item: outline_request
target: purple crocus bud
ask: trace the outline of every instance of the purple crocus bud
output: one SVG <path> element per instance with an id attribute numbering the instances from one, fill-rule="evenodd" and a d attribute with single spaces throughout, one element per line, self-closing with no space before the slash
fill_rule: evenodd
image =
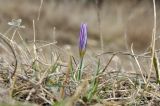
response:
<path id="1" fill-rule="evenodd" d="M 80 58 L 83 58 L 84 55 L 86 50 L 87 42 L 87 24 L 83 23 L 82 23 L 80 27 L 80 31 L 79 40 L 79 48 Z"/>

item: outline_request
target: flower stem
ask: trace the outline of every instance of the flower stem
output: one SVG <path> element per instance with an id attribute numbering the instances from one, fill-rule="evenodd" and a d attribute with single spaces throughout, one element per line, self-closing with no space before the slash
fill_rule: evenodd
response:
<path id="1" fill-rule="evenodd" d="M 78 70 L 78 81 L 81 80 L 83 67 L 83 58 L 84 57 L 80 58 L 80 64 Z"/>

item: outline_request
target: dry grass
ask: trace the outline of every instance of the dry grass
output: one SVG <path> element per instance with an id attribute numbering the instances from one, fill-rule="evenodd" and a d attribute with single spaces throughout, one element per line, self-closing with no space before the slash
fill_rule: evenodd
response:
<path id="1" fill-rule="evenodd" d="M 0 63 L 0 104 L 4 106 L 12 105 L 18 106 L 34 104 L 42 106 L 122 106 L 145 105 L 160 106 L 160 95 L 159 85 L 157 81 L 156 71 L 160 68 L 157 68 L 159 51 L 156 47 L 153 51 L 157 56 L 151 55 L 151 51 L 144 51 L 150 44 L 153 25 L 152 26 L 153 18 L 153 4 L 149 1 L 143 1 L 139 2 L 135 0 L 131 2 L 124 0 L 121 2 L 108 0 L 102 4 L 99 16 L 100 23 L 97 22 L 97 14 L 95 5 L 91 4 L 86 4 L 82 2 L 61 2 L 59 3 L 51 0 L 38 2 L 30 0 L 15 0 L 11 1 L 3 0 L 4 4 L 0 3 L 0 10 L 2 14 L 0 18 L 1 23 L 0 28 L 1 32 L 0 35 L 1 41 L 0 46 L 1 50 Z M 83 75 L 80 81 L 76 78 L 78 69 L 80 62 L 78 56 L 78 50 L 75 46 L 78 37 L 79 25 L 82 20 L 89 24 L 89 43 L 83 63 L 84 67 L 82 71 Z M 22 18 L 22 24 L 15 26 L 15 24 L 9 27 L 6 24 L 13 18 Z M 102 49 L 109 52 L 101 53 L 99 39 L 99 32 L 103 35 L 104 47 L 107 43 L 108 45 Z M 154 40 L 158 45 L 158 40 L 155 40 L 158 34 L 158 18 L 154 30 L 157 26 L 157 35 L 154 33 Z M 132 50 L 124 50 L 125 46 L 127 47 Z M 27 27 L 25 29 L 21 28 L 23 24 Z M 152 63 L 151 58 L 157 60 Z M 150 63 L 155 69 L 150 68 Z M 137 54 L 136 50 L 142 50 Z M 124 37 L 125 32 L 127 34 L 124 40 Z M 149 73 L 149 69 L 151 69 L 152 73 Z M 159 15 L 157 9 L 157 18 Z M 60 44 L 64 44 L 66 46 L 58 45 Z M 144 17 L 147 22 L 144 22 Z M 73 44 L 71 46 L 67 44 Z"/>
<path id="2" fill-rule="evenodd" d="M 115 46 L 114 50 L 118 50 L 124 47 L 124 34 L 127 33 L 128 39 L 128 44 L 134 43 L 134 47 L 139 50 L 144 49 L 150 44 L 153 24 L 153 20 L 152 16 L 153 11 L 152 4 L 149 0 L 142 0 L 140 3 L 136 0 L 130 1 L 124 0 L 120 2 L 107 0 L 107 1 L 103 3 L 100 9 L 101 28 L 101 32 L 104 38 L 104 45 L 111 45 Z M 56 27 L 56 37 L 59 44 L 78 44 L 76 39 L 78 35 L 79 29 L 79 24 L 84 21 L 88 23 L 89 27 L 89 36 L 90 34 L 89 44 L 92 46 L 99 46 L 99 26 L 97 20 L 97 14 L 96 5 L 93 3 L 89 5 L 82 2 L 77 2 L 79 3 L 73 1 L 69 2 L 56 3 L 52 0 L 44 1 L 41 8 L 41 13 L 37 27 L 38 31 L 37 32 L 37 39 L 50 41 L 52 38 L 52 32 L 54 27 Z M 23 21 L 26 28 L 25 30 L 22 30 L 23 36 L 26 41 L 32 40 L 32 22 L 33 18 L 36 21 L 39 16 L 40 1 L 36 1 L 24 0 L 23 1 L 19 0 L 1 0 L 0 9 L 1 15 L 0 19 L 1 27 L 0 25 L 1 32 L 5 32 L 7 28 L 6 23 L 12 19 L 21 18 Z M 159 11 L 157 8 L 157 23 L 159 23 Z M 109 47 L 104 46 L 104 49 L 107 49 Z M 159 28 L 159 24 L 157 24 L 157 29 Z M 72 38 L 73 39 L 68 39 L 68 36 Z M 159 30 L 157 30 L 157 34 L 159 34 Z"/>

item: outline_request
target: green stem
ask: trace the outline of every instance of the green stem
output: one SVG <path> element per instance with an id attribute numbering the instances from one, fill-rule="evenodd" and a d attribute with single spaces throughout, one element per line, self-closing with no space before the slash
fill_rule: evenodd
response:
<path id="1" fill-rule="evenodd" d="M 78 70 L 78 81 L 81 80 L 83 67 L 83 56 L 80 60 L 80 64 Z"/>

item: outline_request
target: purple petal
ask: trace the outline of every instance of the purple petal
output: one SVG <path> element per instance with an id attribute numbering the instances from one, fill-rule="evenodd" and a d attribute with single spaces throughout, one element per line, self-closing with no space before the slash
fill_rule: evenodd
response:
<path id="1" fill-rule="evenodd" d="M 85 50 L 86 50 L 87 42 L 87 24 L 83 23 L 82 23 L 80 27 L 80 31 L 79 40 L 79 50 L 80 54 L 84 54 Z"/>
<path id="2" fill-rule="evenodd" d="M 79 45 L 80 49 L 84 50 L 85 48 L 86 50 L 87 38 L 87 24 L 81 24 L 80 31 L 80 38 Z"/>

